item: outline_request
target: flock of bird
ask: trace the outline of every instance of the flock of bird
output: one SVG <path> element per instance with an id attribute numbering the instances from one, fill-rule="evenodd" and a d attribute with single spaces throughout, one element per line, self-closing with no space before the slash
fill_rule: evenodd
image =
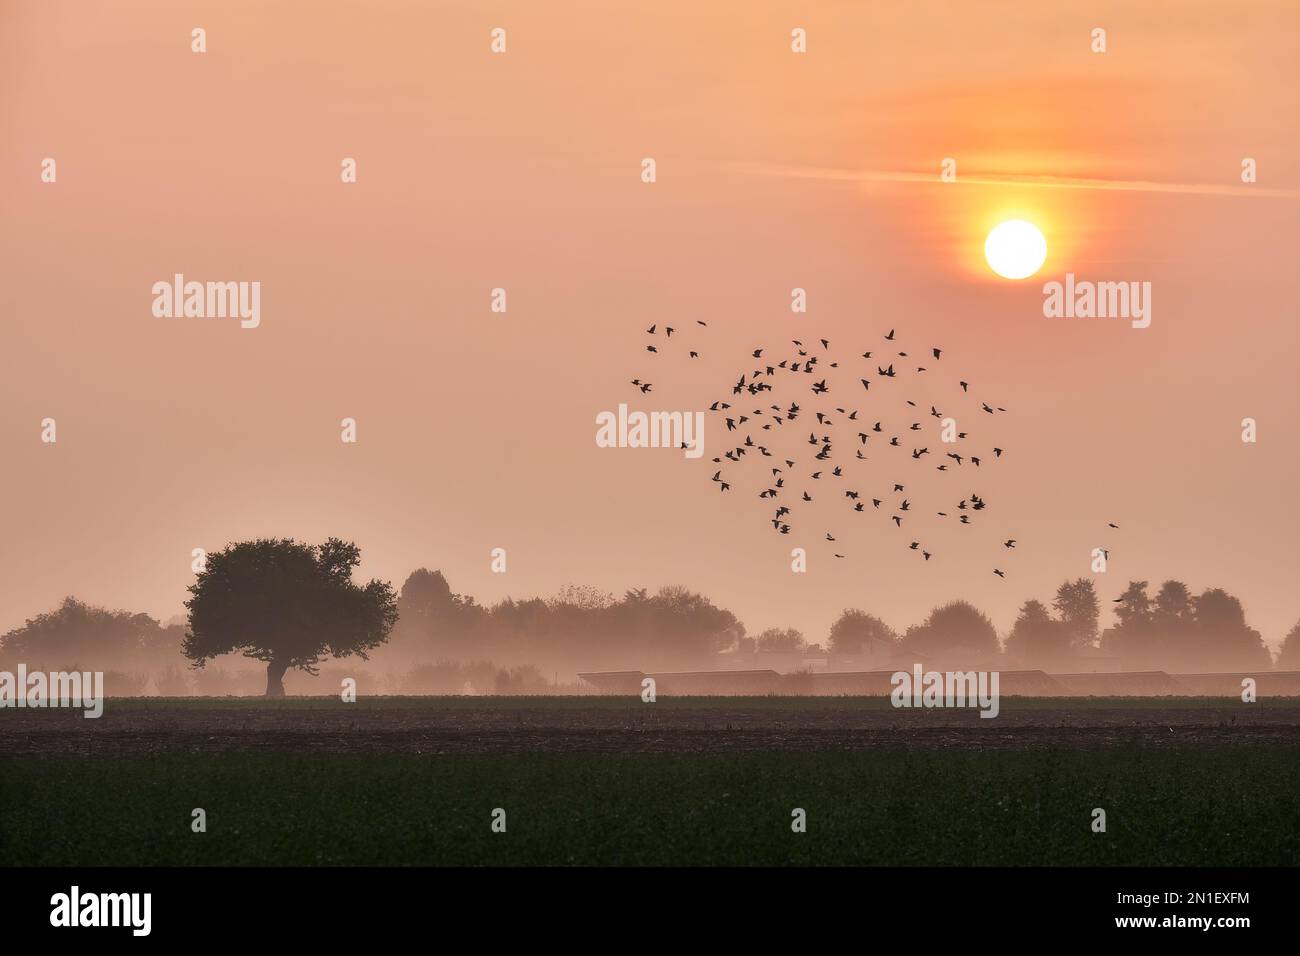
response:
<path id="1" fill-rule="evenodd" d="M 944 411 L 927 401 L 928 411 L 909 396 L 909 385 L 922 377 L 947 378 L 942 348 L 931 346 L 918 357 L 901 348 L 894 328 L 889 330 L 878 347 L 852 355 L 853 371 L 841 365 L 827 338 L 806 342 L 796 339 L 777 349 L 754 347 L 746 364 L 737 373 L 728 396 L 707 406 L 722 422 L 731 445 L 713 460 L 712 481 L 723 494 L 732 490 L 736 473 L 756 474 L 757 497 L 767 504 L 768 521 L 776 534 L 789 535 L 814 501 L 837 499 L 848 514 L 884 516 L 904 548 L 928 563 L 940 547 L 920 532 L 907 533 L 920 524 L 916 517 L 927 512 L 955 526 L 973 525 L 990 506 L 977 491 L 956 492 L 936 505 L 923 505 L 919 497 L 928 482 L 919 480 L 918 468 L 941 473 L 968 489 L 980 471 L 1004 456 L 1004 448 L 991 444 L 976 448 Z M 645 352 L 660 362 L 673 355 L 692 360 L 700 358 L 699 346 L 684 343 L 708 325 L 697 319 L 689 337 L 674 327 L 657 323 L 645 330 Z M 969 399 L 971 382 L 954 376 L 960 398 L 976 402 L 972 415 L 998 416 L 1007 408 L 989 401 Z M 644 395 L 654 389 L 650 378 L 638 377 L 630 383 Z M 817 529 L 829 544 L 841 540 L 834 529 Z M 1016 537 L 1001 539 L 1002 554 L 1017 549 Z M 1006 579 L 1006 569 L 994 566 L 991 573 Z M 889 422 L 890 407 L 902 415 Z M 834 558 L 846 558 L 845 551 L 832 550 Z"/>

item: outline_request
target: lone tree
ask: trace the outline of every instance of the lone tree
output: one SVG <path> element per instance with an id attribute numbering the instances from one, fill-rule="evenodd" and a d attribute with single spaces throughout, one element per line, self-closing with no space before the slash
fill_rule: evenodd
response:
<path id="1" fill-rule="evenodd" d="M 238 651 L 247 657 L 267 663 L 267 697 L 284 697 L 283 677 L 289 668 L 299 668 L 315 676 L 318 663 L 327 656 L 343 657 L 355 654 L 365 659 L 368 651 L 386 641 L 398 617 L 396 597 L 390 584 L 375 580 L 359 587 L 350 578 L 361 557 L 358 546 L 332 537 L 320 546 L 313 546 L 287 539 L 264 539 L 235 543 L 208 557 L 206 566 L 189 590 L 189 628 L 182 645 L 183 654 L 200 667 L 211 658 Z"/>

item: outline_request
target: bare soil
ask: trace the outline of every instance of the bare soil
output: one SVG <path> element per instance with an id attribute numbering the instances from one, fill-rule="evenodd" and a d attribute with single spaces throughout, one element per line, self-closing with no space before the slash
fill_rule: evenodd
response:
<path id="1" fill-rule="evenodd" d="M 973 710 L 860 707 L 792 706 L 789 701 L 770 708 L 749 699 L 732 706 L 714 699 L 706 707 L 687 704 L 610 706 L 505 704 L 485 698 L 483 704 L 450 706 L 436 699 L 388 707 L 364 703 L 304 708 L 209 706 L 198 700 L 174 708 L 109 705 L 101 719 L 85 719 L 79 710 L 0 710 L 0 756 L 74 754 L 105 756 L 187 753 L 264 752 L 339 754 L 497 754 L 530 753 L 626 754 L 635 753 L 714 754 L 793 751 L 858 751 L 888 748 L 979 751 L 1036 748 L 1100 749 L 1131 745 L 1159 747 L 1256 743 L 1300 744 L 1300 700 L 1254 705 L 1190 702 L 1185 708 L 1169 701 L 1157 706 L 1056 705 L 1023 710 L 1006 705 L 995 719 L 982 718 Z"/>

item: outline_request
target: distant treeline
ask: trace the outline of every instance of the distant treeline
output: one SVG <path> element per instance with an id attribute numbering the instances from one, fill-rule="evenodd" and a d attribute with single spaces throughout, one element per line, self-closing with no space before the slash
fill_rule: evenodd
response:
<path id="1" fill-rule="evenodd" d="M 576 671 L 705 669 L 717 666 L 719 653 L 820 656 L 879 661 L 976 662 L 1050 670 L 1091 669 L 1100 657 L 1128 670 L 1217 671 L 1268 669 L 1274 665 L 1259 633 L 1248 626 L 1240 601 L 1220 588 L 1193 594 L 1181 581 L 1165 581 L 1152 596 L 1147 582 L 1133 582 L 1112 602 L 1118 623 L 1104 631 L 1100 629 L 1101 603 L 1091 579 L 1062 583 L 1050 604 L 1029 599 L 1003 642 L 988 617 L 966 601 L 956 601 L 934 609 L 925 620 L 898 632 L 877 617 L 856 608 L 844 611 L 822 641 L 810 645 L 797 629 L 769 628 L 751 635 L 735 615 L 687 588 L 632 589 L 617 597 L 594 588 L 569 586 L 550 599 L 505 600 L 487 607 L 452 591 L 442 572 L 419 569 L 406 578 L 398 599 L 398 619 L 387 642 L 370 652 L 371 666 L 389 692 L 455 692 L 469 685 L 477 692 L 536 690 Z M 117 687 L 141 686 L 151 673 L 157 692 L 231 693 L 239 670 L 230 662 L 195 671 L 180 653 L 187 627 L 178 623 L 164 625 L 148 615 L 93 607 L 73 598 L 0 637 L 0 668 L 24 662 L 31 666 L 118 672 Z M 1275 665 L 1280 669 L 1300 669 L 1299 623 L 1286 638 Z"/>
<path id="2" fill-rule="evenodd" d="M 797 629 L 769 628 L 751 635 L 736 617 L 703 596 L 679 587 L 627 590 L 620 599 L 593 588 L 568 587 L 551 599 L 507 600 L 491 606 L 480 605 L 471 597 L 454 593 L 440 572 L 420 569 L 409 576 L 399 595 L 399 619 L 388 647 L 428 648 L 450 658 L 473 656 L 593 670 L 709 667 L 719 653 L 827 653 L 844 657 L 904 658 L 996 661 L 1000 656 L 1010 665 L 1057 670 L 1108 657 L 1126 669 L 1216 670 L 1267 669 L 1274 664 L 1259 632 L 1249 627 L 1240 601 L 1218 588 L 1194 596 L 1182 582 L 1166 581 L 1152 599 L 1146 582 L 1132 582 L 1113 603 L 1118 623 L 1103 632 L 1100 628 L 1101 604 L 1092 579 L 1069 580 L 1059 587 L 1049 607 L 1038 600 L 1027 600 L 1004 642 L 987 616 L 966 601 L 955 601 L 935 609 L 921 622 L 898 632 L 875 616 L 858 609 L 844 610 L 823 640 L 811 645 Z M 1284 644 L 1277 666 L 1300 669 L 1300 627 L 1297 623 Z"/>

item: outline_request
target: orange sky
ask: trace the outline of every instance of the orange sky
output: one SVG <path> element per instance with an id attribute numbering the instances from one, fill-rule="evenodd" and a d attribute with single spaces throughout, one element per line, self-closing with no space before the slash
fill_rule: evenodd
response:
<path id="1" fill-rule="evenodd" d="M 1272 645 L 1300 615 L 1297 573 L 1294 262 L 1300 245 L 1300 9 L 1293 3 L 665 3 L 626 9 L 606 3 L 6 3 L 0 6 L 0 250 L 2 257 L 0 631 L 52 606 L 65 594 L 166 617 L 182 609 L 193 549 L 258 535 L 353 538 L 364 550 L 364 572 L 400 582 L 416 566 L 442 567 L 454 589 L 485 599 L 551 593 L 570 581 L 609 589 L 685 583 L 735 611 L 749 627 L 796 626 L 816 641 L 844 606 L 862 606 L 901 628 L 948 598 L 971 598 L 1007 629 L 1020 603 L 1088 572 L 1092 547 L 1112 549 L 1101 592 L 1113 598 L 1131 577 L 1228 588 Z M 667 451 L 597 449 L 593 416 L 625 402 L 644 409 L 694 409 L 723 396 L 753 347 L 824 337 L 860 353 L 890 327 L 918 351 L 940 344 L 951 367 L 1010 410 L 995 425 L 1008 454 L 985 480 L 998 530 L 1021 541 L 1003 582 L 971 541 L 921 567 L 892 542 L 835 562 L 821 541 L 776 536 L 753 496 L 720 497 L 708 479 L 715 466 Z M 1064 274 L 1153 283 L 1153 325 L 1043 318 L 1041 284 Z M 262 326 L 153 317 L 151 285 L 180 271 L 190 279 L 262 282 Z M 997 280 L 978 261 L 987 228 L 1011 212 L 1040 223 L 1051 250 L 1042 273 L 1021 283 Z M 647 365 L 643 329 L 707 318 L 713 340 L 701 363 Z M 961 182 L 962 178 L 1062 177 L 1228 189 L 1057 188 Z M 794 544 L 810 548 L 809 574 L 788 570 Z M 808 289 L 809 314 L 790 314 L 793 286 Z M 1260 183 L 1240 185 L 1240 161 L 1257 159 Z M 491 548 L 508 549 L 509 573 L 489 572 Z M 493 26 L 508 29 L 508 53 L 488 52 Z M 790 53 L 790 29 L 808 29 L 808 54 Z M 359 443 L 339 442 L 341 418 L 358 420 Z M 1259 419 L 1259 443 L 1239 441 L 1244 416 Z M 488 311 L 494 286 L 508 289 L 508 314 Z M 959 182 L 938 183 L 942 158 L 957 159 Z M 1108 53 L 1089 52 L 1092 27 L 1108 29 Z M 339 182 L 342 157 L 358 159 L 358 183 Z M 644 156 L 658 160 L 658 183 L 639 182 Z M 58 420 L 57 445 L 39 442 L 44 417 Z M 189 51 L 194 26 L 207 29 L 208 53 Z M 644 401 L 627 383 L 635 376 L 657 382 Z M 57 160 L 57 183 L 39 181 L 44 157 Z M 711 420 L 709 456 L 725 443 Z"/>

